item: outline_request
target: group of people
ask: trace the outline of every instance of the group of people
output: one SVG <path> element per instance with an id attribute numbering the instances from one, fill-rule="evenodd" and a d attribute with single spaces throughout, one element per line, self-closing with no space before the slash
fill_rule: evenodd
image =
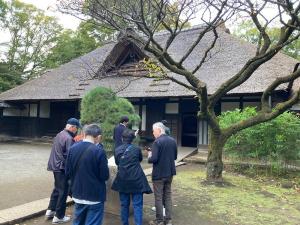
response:
<path id="1" fill-rule="evenodd" d="M 74 138 L 79 128 L 81 128 L 80 122 L 74 118 L 70 118 L 67 122 L 65 129 L 56 135 L 54 139 L 51 153 L 48 164 L 48 170 L 53 172 L 54 178 L 54 188 L 51 195 L 49 205 L 45 215 L 47 219 L 52 219 L 52 224 L 59 224 L 69 222 L 71 218 L 65 215 L 67 195 L 71 195 L 75 203 L 74 212 L 73 225 L 101 225 L 103 220 L 104 208 L 104 204 L 106 200 L 106 182 L 109 178 L 109 172 L 107 156 L 103 146 L 101 143 L 102 137 L 102 130 L 98 125 L 94 124 L 86 125 L 82 128 L 83 134 L 83 139 L 75 143 Z M 119 192 L 121 211 L 121 219 L 122 225 L 128 225 L 130 200 L 132 203 L 134 211 L 134 219 L 135 225 L 143 225 L 143 194 L 151 194 L 152 190 L 140 164 L 143 159 L 141 148 L 133 143 L 138 131 L 134 132 L 133 130 L 127 128 L 129 121 L 128 117 L 124 115 L 114 130 L 113 136 L 115 144 L 114 153 L 115 162 L 118 168 L 117 173 L 111 188 L 115 191 Z M 150 225 L 172 225 L 172 208 L 171 187 L 173 176 L 176 175 L 175 161 L 177 158 L 177 146 L 175 140 L 166 133 L 167 127 L 161 122 L 153 123 L 153 135 L 155 139 L 150 150 L 147 151 L 148 163 L 153 164 L 152 179 L 156 213 L 156 218 L 148 223 Z M 163 211 L 165 207 L 165 216 Z"/>

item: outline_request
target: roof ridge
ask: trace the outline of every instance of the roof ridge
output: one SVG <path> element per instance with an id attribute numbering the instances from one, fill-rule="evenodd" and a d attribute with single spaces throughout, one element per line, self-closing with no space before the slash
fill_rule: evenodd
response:
<path id="1" fill-rule="evenodd" d="M 183 28 L 180 32 L 180 33 L 184 32 L 195 31 L 193 30 L 198 30 L 204 27 L 204 25 L 198 24 L 199 25 L 190 26 L 192 27 Z M 167 34 L 171 33 L 170 32 L 166 30 L 161 30 L 163 31 L 160 31 L 153 35 L 155 36 L 159 36 Z"/>

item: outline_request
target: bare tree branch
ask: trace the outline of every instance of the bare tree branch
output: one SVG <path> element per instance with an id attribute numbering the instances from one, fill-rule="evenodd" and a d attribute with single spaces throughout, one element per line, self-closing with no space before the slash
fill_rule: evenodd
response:
<path id="1" fill-rule="evenodd" d="M 246 120 L 244 120 L 232 125 L 228 128 L 223 129 L 223 135 L 227 138 L 237 133 L 237 132 L 252 126 L 265 122 L 269 121 L 275 118 L 290 108 L 296 103 L 299 101 L 300 93 L 300 89 L 294 93 L 289 100 L 285 101 L 286 102 L 279 103 L 274 107 L 272 111 L 267 113 L 263 111 L 258 112 L 258 115 L 257 115 Z"/>
<path id="2" fill-rule="evenodd" d="M 212 42 L 209 47 L 205 50 L 204 56 L 202 57 L 200 62 L 192 72 L 192 74 L 195 74 L 202 66 L 205 62 L 207 58 L 207 57 L 210 52 L 215 46 L 216 42 L 218 38 L 219 37 L 217 32 L 215 28 L 213 28 L 214 38 Z"/>
<path id="3" fill-rule="evenodd" d="M 224 7 L 225 8 L 227 1 L 224 1 L 215 17 L 199 34 L 197 38 L 191 46 L 179 61 L 178 65 L 182 65 L 183 63 L 193 51 L 197 45 L 198 45 L 205 35 L 207 33 L 216 27 L 222 19 L 220 16 L 223 12 Z"/>
<path id="4" fill-rule="evenodd" d="M 269 95 L 270 97 L 272 93 L 279 85 L 293 81 L 298 78 L 300 77 L 300 69 L 298 69 L 299 65 L 299 64 L 300 63 L 296 64 L 295 68 L 292 74 L 288 75 L 284 77 L 279 77 L 267 87 L 263 94 L 261 98 L 262 107 L 262 111 L 269 112 L 267 111 L 271 111 L 268 101 Z"/>
<path id="5" fill-rule="evenodd" d="M 160 76 L 159 79 L 168 79 L 196 93 L 200 106 L 197 116 L 206 120 L 211 128 L 211 150 L 209 154 L 208 167 L 217 179 L 222 175 L 222 148 L 229 137 L 242 129 L 273 119 L 289 108 L 299 100 L 300 90 L 292 94 L 290 98 L 271 109 L 267 104 L 267 99 L 277 87 L 284 83 L 291 82 L 300 77 L 299 69 L 290 75 L 276 79 L 267 87 L 262 96 L 262 109 L 256 116 L 232 125 L 225 129 L 221 129 L 219 122 L 214 110 L 218 101 L 229 92 L 245 82 L 256 73 L 257 69 L 270 60 L 285 47 L 300 37 L 300 2 L 296 0 L 263 0 L 259 1 L 249 0 L 182 0 L 178 1 L 164 0 L 73 0 L 66 0 L 62 2 L 75 3 L 69 6 L 71 12 L 75 14 L 76 8 L 81 7 L 80 12 L 98 21 L 124 33 L 125 38 L 138 43 L 139 47 L 147 51 L 167 70 L 176 74 L 181 77 L 173 76 L 169 72 Z M 218 27 L 233 16 L 246 18 L 250 18 L 255 25 L 260 37 L 255 54 L 252 58 L 248 59 L 238 72 L 221 84 L 219 88 L 212 95 L 208 97 L 207 86 L 204 80 L 200 80 L 197 73 L 207 60 L 211 58 L 212 52 L 216 52 L 216 45 L 220 33 Z M 189 23 L 190 19 L 194 16 L 196 11 L 200 11 L 201 29 L 195 29 L 195 38 L 181 56 L 174 56 L 170 46 L 174 43 L 182 32 L 185 24 Z M 205 46 L 196 66 L 192 68 L 188 67 L 187 60 L 202 42 Z M 271 42 L 268 28 L 275 22 L 281 22 L 281 33 L 278 41 Z M 160 40 L 156 35 L 159 29 L 164 29 L 167 34 L 166 40 Z M 126 26 L 141 32 L 137 34 L 127 35 Z M 269 7 L 277 9 L 275 15 L 266 15 Z M 149 77 L 147 73 L 140 72 L 138 76 Z M 211 37 L 212 33 L 211 43 L 207 44 L 206 37 Z M 128 70 L 132 77 L 138 74 Z M 112 76 L 111 72 L 104 76 Z M 112 75 L 125 75 L 116 73 Z M 214 172 L 217 167 L 219 172 Z M 182 81 L 182 77 L 187 80 Z M 172 5 L 174 2 L 177 6 Z"/>
<path id="6" fill-rule="evenodd" d="M 222 84 L 218 90 L 212 95 L 211 95 L 209 99 L 214 104 L 225 94 L 236 87 L 240 85 L 250 78 L 252 75 L 256 70 L 258 68 L 264 63 L 268 61 L 278 53 L 283 47 L 296 40 L 300 37 L 300 33 L 294 37 L 290 38 L 291 34 L 291 30 L 287 32 L 283 32 L 278 43 L 268 50 L 265 54 L 258 56 L 254 57 L 248 61 L 242 69 L 234 76 Z M 286 29 L 290 29 L 292 28 L 288 28 Z"/>
<path id="7" fill-rule="evenodd" d="M 261 12 L 259 11 L 257 11 L 254 7 L 254 6 L 251 1 L 252 0 L 246 0 L 248 4 L 250 9 L 251 9 L 251 13 L 250 16 L 251 16 L 254 23 L 259 31 L 260 35 L 260 37 L 262 37 L 264 41 L 262 48 L 260 40 L 259 43 L 256 55 L 264 54 L 267 51 L 271 44 L 270 38 L 266 31 L 266 26 L 262 26 L 258 19 L 257 15 Z M 266 3 L 265 2 L 260 10 L 262 10 L 264 7 Z"/>

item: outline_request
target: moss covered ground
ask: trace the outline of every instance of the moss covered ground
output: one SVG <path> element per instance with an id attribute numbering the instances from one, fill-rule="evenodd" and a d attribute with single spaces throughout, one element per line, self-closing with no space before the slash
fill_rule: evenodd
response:
<path id="1" fill-rule="evenodd" d="M 211 221 L 211 224 L 250 225 L 266 224 L 271 225 L 300 225 L 300 192 L 294 187 L 287 189 L 280 186 L 280 180 L 255 179 L 232 173 L 224 173 L 225 185 L 206 185 L 204 181 L 205 179 L 205 168 L 199 165 L 194 165 L 184 166 L 179 169 L 178 175 L 174 180 L 174 204 L 180 206 L 180 211 L 184 210 L 188 213 L 190 217 L 197 217 L 200 222 L 195 224 L 202 224 L 201 220 L 206 221 L 205 224 Z"/>

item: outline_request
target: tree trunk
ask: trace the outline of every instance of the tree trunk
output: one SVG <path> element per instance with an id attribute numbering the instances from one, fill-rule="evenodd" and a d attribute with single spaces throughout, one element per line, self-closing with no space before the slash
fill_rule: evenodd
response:
<path id="1" fill-rule="evenodd" d="M 214 182 L 221 182 L 223 181 L 222 176 L 223 167 L 222 156 L 223 147 L 224 147 L 226 141 L 222 135 L 213 133 L 211 129 L 210 136 L 210 140 L 208 156 L 207 161 L 207 181 Z"/>

